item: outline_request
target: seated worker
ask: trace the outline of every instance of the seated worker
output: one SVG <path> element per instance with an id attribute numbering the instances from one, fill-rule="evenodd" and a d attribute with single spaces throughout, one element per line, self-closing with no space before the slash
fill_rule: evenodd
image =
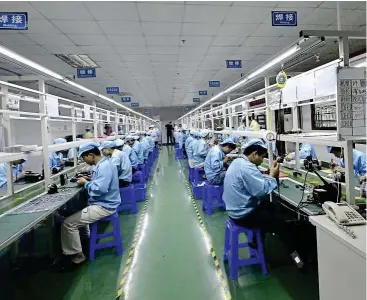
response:
<path id="1" fill-rule="evenodd" d="M 55 167 L 57 167 L 61 165 L 64 165 L 65 161 L 61 151 L 56 151 L 58 152 L 50 152 L 49 157 L 50 157 L 49 164 L 49 165 L 51 169 Z M 54 144 L 61 144 L 66 143 L 66 139 L 62 138 L 58 138 L 54 140 Z"/>
<path id="2" fill-rule="evenodd" d="M 124 146 L 122 151 L 129 157 L 132 167 L 133 174 L 137 170 L 138 164 L 138 160 L 137 156 L 135 152 L 132 148 L 135 142 L 135 140 L 133 136 L 127 136 L 125 139 L 126 144 Z"/>
<path id="3" fill-rule="evenodd" d="M 317 158 L 315 150 L 313 145 L 312 144 L 302 143 L 299 146 L 299 158 L 301 159 L 305 159 L 309 156 L 313 157 L 312 158 L 312 159 L 317 160 Z M 295 158 L 295 152 L 291 152 L 293 153 L 289 153 L 285 158 L 287 161 L 294 160 Z"/>
<path id="4" fill-rule="evenodd" d="M 132 150 L 135 151 L 138 160 L 138 164 L 144 164 L 143 147 L 140 141 L 139 142 L 140 137 L 137 135 L 135 135 L 134 138 L 135 141 L 132 147 Z"/>
<path id="5" fill-rule="evenodd" d="M 225 176 L 226 171 L 225 171 L 228 167 L 227 162 L 229 159 L 229 157 L 225 157 L 225 155 L 236 149 L 236 145 L 232 138 L 228 138 L 223 142 L 218 145 L 213 146 L 209 151 L 207 155 L 205 160 L 204 167 L 206 178 L 210 183 L 218 185 L 222 184 Z"/>
<path id="6" fill-rule="evenodd" d="M 69 149 L 67 157 L 68 160 L 72 160 L 74 157 L 74 148 L 70 148 L 72 149 Z M 80 141 L 83 139 L 79 138 L 76 138 L 76 141 Z M 78 153 L 78 148 L 76 150 Z"/>
<path id="7" fill-rule="evenodd" d="M 140 135 L 140 141 L 143 151 L 143 155 L 144 163 L 146 163 L 147 162 L 150 150 L 150 146 L 148 141 L 146 137 L 144 132 L 141 132 Z"/>
<path id="8" fill-rule="evenodd" d="M 154 140 L 151 136 L 151 132 L 149 131 L 147 131 L 146 134 L 146 138 L 149 144 L 149 152 L 153 152 L 155 145 Z"/>
<path id="9" fill-rule="evenodd" d="M 194 144 L 193 153 L 193 159 L 195 167 L 199 167 L 199 168 L 203 167 L 205 159 L 207 155 L 209 148 L 208 144 L 209 140 L 209 131 L 204 129 L 200 134 L 200 139 Z"/>
<path id="10" fill-rule="evenodd" d="M 159 133 L 157 129 L 156 131 L 155 125 L 150 125 L 149 128 L 150 134 L 151 132 L 151 137 L 152 137 L 155 143 L 155 145 L 157 145 L 159 140 Z"/>
<path id="11" fill-rule="evenodd" d="M 116 139 L 114 142 L 114 149 L 116 149 L 120 151 L 123 151 L 123 147 L 125 143 L 124 142 L 123 140 L 119 138 L 120 139 Z"/>
<path id="12" fill-rule="evenodd" d="M 197 143 L 199 142 L 200 134 L 199 132 L 193 130 L 191 134 L 192 134 L 193 139 L 188 143 L 187 148 L 188 161 L 190 168 L 194 168 L 195 167 L 195 163 L 193 155 L 194 155 L 194 148 L 195 148 Z"/>
<path id="13" fill-rule="evenodd" d="M 91 129 L 92 128 L 88 127 L 85 129 L 86 131 L 83 136 L 83 139 L 90 139 L 94 138 L 94 136 L 92 132 L 91 133 Z"/>
<path id="14" fill-rule="evenodd" d="M 355 149 L 353 149 L 353 155 L 352 153 L 353 159 L 353 164 L 354 174 L 357 176 L 361 177 L 366 175 L 366 153 L 364 153 Z M 327 150 L 328 152 L 333 154 L 337 157 L 341 159 L 339 161 L 339 165 L 341 168 L 345 168 L 344 157 L 343 149 L 344 148 L 338 147 L 327 146 Z"/>
<path id="15" fill-rule="evenodd" d="M 279 173 L 279 164 L 275 161 L 270 170 L 269 176 L 262 174 L 257 167 L 262 164 L 267 152 L 267 147 L 261 139 L 254 138 L 248 143 L 242 146 L 244 156 L 236 159 L 232 162 L 227 171 L 224 180 L 224 190 L 222 198 L 225 203 L 227 212 L 229 216 L 235 224 L 249 228 L 258 228 L 264 233 L 273 233 L 277 234 L 288 249 L 291 255 L 299 268 L 303 268 L 303 263 L 298 254 L 295 250 L 294 237 L 289 234 L 289 230 L 286 226 L 286 222 L 273 214 L 274 209 L 273 204 L 267 196 L 277 187 L 277 180 Z"/>
<path id="16" fill-rule="evenodd" d="M 88 225 L 108 216 L 114 213 L 121 202 L 119 189 L 117 169 L 107 157 L 102 157 L 99 148 L 99 143 L 91 142 L 81 145 L 79 150 L 78 157 L 83 159 L 87 164 L 95 166 L 92 176 L 90 181 L 82 177 L 77 182 L 78 185 L 84 187 L 89 196 L 87 207 L 80 211 L 75 213 L 63 221 L 61 228 L 61 242 L 63 254 L 71 258 L 73 266 L 81 264 L 87 258 L 83 255 L 79 231 L 79 227 L 88 227 Z"/>
<path id="17" fill-rule="evenodd" d="M 111 158 L 111 162 L 116 166 L 118 173 L 119 183 L 119 187 L 126 187 L 131 183 L 132 179 L 132 169 L 130 161 L 127 155 L 123 152 L 117 149 L 115 142 L 111 141 L 105 141 L 101 144 L 100 148 L 104 156 Z"/>
<path id="18" fill-rule="evenodd" d="M 12 163 L 13 178 L 13 182 L 17 181 L 19 179 L 24 177 L 24 167 L 23 165 L 25 161 L 26 163 L 26 159 L 21 159 L 10 162 Z M 7 167 L 5 161 L 4 163 L 0 163 L 0 188 L 6 185 L 7 183 Z"/>
<path id="19" fill-rule="evenodd" d="M 175 139 L 176 143 L 180 144 L 179 145 L 180 150 L 181 149 L 183 148 L 184 140 L 184 135 L 181 130 L 182 129 L 178 129 L 178 131 L 177 131 Z"/>
<path id="20" fill-rule="evenodd" d="M 190 149 L 189 146 L 190 145 L 192 141 L 194 141 L 195 137 L 194 139 L 194 132 L 196 131 L 192 130 L 189 133 L 187 138 L 184 144 L 185 146 L 186 155 L 189 161 L 192 157 L 192 146 Z"/>

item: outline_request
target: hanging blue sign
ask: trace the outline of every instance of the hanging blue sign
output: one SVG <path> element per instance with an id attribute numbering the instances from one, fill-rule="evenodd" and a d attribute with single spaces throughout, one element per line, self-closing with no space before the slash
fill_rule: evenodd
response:
<path id="1" fill-rule="evenodd" d="M 193 98 L 193 102 L 200 102 L 200 98 Z"/>
<path id="2" fill-rule="evenodd" d="M 297 12 L 295 11 L 272 11 L 272 26 L 297 26 Z"/>
<path id="3" fill-rule="evenodd" d="M 107 94 L 118 94 L 119 92 L 119 87 L 106 87 L 106 90 Z"/>
<path id="4" fill-rule="evenodd" d="M 85 68 L 81 69 L 77 69 L 77 77 L 80 78 L 91 78 L 96 77 L 96 69 L 94 68 Z"/>
<path id="5" fill-rule="evenodd" d="M 209 81 L 209 87 L 220 87 L 220 81 Z"/>
<path id="6" fill-rule="evenodd" d="M 227 69 L 228 68 L 242 68 L 242 61 L 240 60 L 226 60 Z"/>
<path id="7" fill-rule="evenodd" d="M 207 91 L 206 90 L 204 91 L 199 91 L 199 95 L 207 95 Z"/>
<path id="8" fill-rule="evenodd" d="M 122 97 L 121 100 L 121 102 L 128 103 L 126 102 L 131 102 L 131 97 Z"/>
<path id="9" fill-rule="evenodd" d="M 139 103 L 131 103 L 131 107 L 135 108 L 139 107 Z"/>
<path id="10" fill-rule="evenodd" d="M 22 12 L 18 13 L 14 12 L 10 13 L 6 12 L 0 12 L 0 29 L 3 30 L 28 30 L 28 13 L 26 12 Z"/>

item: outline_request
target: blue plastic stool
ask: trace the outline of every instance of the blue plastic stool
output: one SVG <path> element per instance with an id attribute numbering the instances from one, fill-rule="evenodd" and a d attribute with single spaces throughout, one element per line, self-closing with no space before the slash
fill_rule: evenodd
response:
<path id="1" fill-rule="evenodd" d="M 133 184 L 138 183 L 142 184 L 143 182 L 144 184 L 144 179 L 143 172 L 139 171 L 137 171 L 133 174 L 132 178 L 132 182 Z"/>
<path id="2" fill-rule="evenodd" d="M 136 183 L 138 184 L 134 184 L 135 198 L 137 202 L 145 201 L 146 197 L 146 190 L 147 192 L 146 184 L 144 183 Z"/>
<path id="3" fill-rule="evenodd" d="M 195 182 L 201 182 L 205 180 L 203 177 L 204 173 L 205 175 L 204 168 L 193 168 L 193 172 L 192 181 Z"/>
<path id="4" fill-rule="evenodd" d="M 121 236 L 119 218 L 117 212 L 112 214 L 112 215 L 90 224 L 90 243 L 89 258 L 92 262 L 95 258 L 95 251 L 101 249 L 105 248 L 116 247 L 116 253 L 121 256 L 123 253 L 122 237 Z M 98 222 L 112 222 L 113 230 L 114 231 L 100 234 L 98 232 Z M 114 237 L 114 239 L 108 242 L 98 243 L 99 239 L 107 238 L 108 237 Z"/>
<path id="5" fill-rule="evenodd" d="M 175 143 L 174 147 L 175 145 L 175 148 L 179 148 L 179 143 Z"/>
<path id="6" fill-rule="evenodd" d="M 205 182 L 203 181 L 199 182 L 192 182 L 192 189 L 193 195 L 196 200 L 202 199 L 204 198 L 204 194 Z"/>
<path id="7" fill-rule="evenodd" d="M 193 178 L 194 168 L 192 168 L 189 166 L 188 165 L 189 175 L 189 181 L 192 182 L 193 180 Z"/>
<path id="8" fill-rule="evenodd" d="M 229 277 L 235 281 L 238 277 L 238 268 L 251 265 L 260 264 L 261 266 L 263 275 L 267 275 L 268 273 L 265 261 L 265 257 L 263 247 L 261 236 L 261 233 L 259 229 L 250 229 L 240 226 L 236 225 L 229 217 L 226 221 L 225 236 L 223 262 L 229 261 L 229 268 L 230 272 Z M 239 259 L 239 248 L 249 248 L 250 258 L 244 259 Z M 247 237 L 248 242 L 244 243 L 239 243 L 239 234 L 244 233 Z M 257 249 L 250 248 L 248 244 L 249 242 L 253 242 L 253 238 L 256 238 L 257 244 Z"/>
<path id="9" fill-rule="evenodd" d="M 184 155 L 183 148 L 176 148 L 175 151 L 175 159 L 184 159 Z"/>
<path id="10" fill-rule="evenodd" d="M 119 206 L 117 210 L 118 212 L 125 211 L 130 211 L 134 214 L 138 213 L 138 208 L 137 206 L 135 193 L 134 186 L 135 185 L 131 184 L 129 186 L 121 188 L 120 189 L 121 204 Z"/>
<path id="11" fill-rule="evenodd" d="M 213 211 L 213 209 L 218 208 L 225 208 L 225 204 L 222 199 L 223 189 L 223 185 L 215 185 L 207 181 L 205 182 L 204 191 L 203 204 L 202 208 L 204 212 L 208 215 L 212 215 Z"/>

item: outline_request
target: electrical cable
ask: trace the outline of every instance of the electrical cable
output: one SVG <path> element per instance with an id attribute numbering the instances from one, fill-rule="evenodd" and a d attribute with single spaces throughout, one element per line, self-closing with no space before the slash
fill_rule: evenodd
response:
<path id="1" fill-rule="evenodd" d="M 303 189 L 301 201 L 299 203 L 296 209 L 296 212 L 298 212 L 300 208 L 303 208 L 301 207 L 300 207 L 303 201 L 305 188 L 307 176 L 309 172 L 309 170 L 307 170 L 304 181 L 303 185 Z"/>

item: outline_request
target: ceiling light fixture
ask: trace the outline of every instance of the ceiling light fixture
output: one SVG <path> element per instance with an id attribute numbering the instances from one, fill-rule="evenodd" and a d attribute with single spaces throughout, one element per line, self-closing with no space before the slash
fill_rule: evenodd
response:
<path id="1" fill-rule="evenodd" d="M 208 105 L 209 104 L 224 95 L 236 89 L 251 79 L 259 75 L 274 66 L 282 61 L 296 52 L 301 49 L 300 48 L 298 44 L 297 44 L 288 50 L 267 63 L 244 78 L 226 89 L 200 105 L 188 113 L 179 118 L 179 120 L 180 120 L 196 111 L 201 108 Z"/>
<path id="2" fill-rule="evenodd" d="M 57 57 L 74 68 L 97 68 L 99 67 L 88 55 L 84 54 L 53 54 Z"/>
<path id="3" fill-rule="evenodd" d="M 14 60 L 39 71 L 43 73 L 56 79 L 63 80 L 63 76 L 46 68 L 35 62 L 15 52 L 0 45 L 0 54 L 1 54 L 13 60 Z"/>

